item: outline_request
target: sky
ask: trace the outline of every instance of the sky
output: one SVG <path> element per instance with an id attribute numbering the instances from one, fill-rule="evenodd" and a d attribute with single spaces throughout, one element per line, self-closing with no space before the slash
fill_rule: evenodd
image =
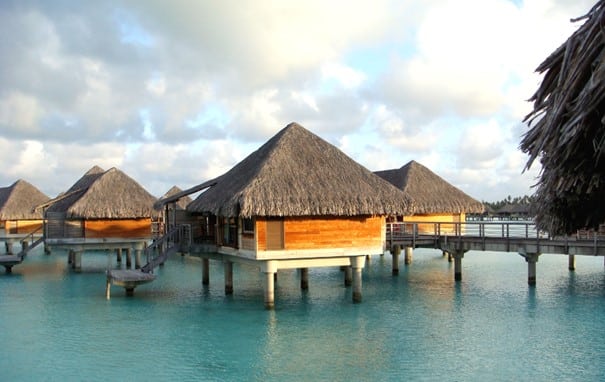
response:
<path id="1" fill-rule="evenodd" d="M 119 168 L 158 198 L 174 185 L 186 189 L 223 174 L 291 122 L 296 122 L 335 146 L 371 171 L 399 168 L 414 159 L 477 200 L 490 201 L 532 194 L 540 171 L 539 162 L 524 172 L 527 156 L 517 148 L 528 126 L 522 122 L 533 106 L 527 101 L 541 82 L 536 67 L 580 26 L 569 19 L 586 14 L 596 0 L 305 0 L 301 1 L 241 0 L 142 0 L 138 1 L 0 0 L 0 188 L 24 178 L 52 198 L 70 187 L 91 167 Z"/>

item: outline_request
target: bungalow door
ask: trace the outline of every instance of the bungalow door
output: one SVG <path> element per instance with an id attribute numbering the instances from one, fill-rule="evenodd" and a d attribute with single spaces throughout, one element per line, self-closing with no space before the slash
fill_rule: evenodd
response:
<path id="1" fill-rule="evenodd" d="M 267 250 L 279 250 L 284 249 L 284 224 L 283 220 L 279 219 L 280 220 L 267 220 Z"/>

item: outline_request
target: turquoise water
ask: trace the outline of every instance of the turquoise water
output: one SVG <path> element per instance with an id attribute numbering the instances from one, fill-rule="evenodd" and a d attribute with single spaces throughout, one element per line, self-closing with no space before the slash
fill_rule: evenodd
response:
<path id="1" fill-rule="evenodd" d="M 113 287 L 111 300 L 104 299 L 106 256 L 103 252 L 83 254 L 83 273 L 74 273 L 67 268 L 66 253 L 58 251 L 47 257 L 37 248 L 10 275 L 0 274 L 0 380 L 13 381 L 129 380 L 144 381 L 443 381 L 605 381 L 605 270 L 602 258 L 577 257 L 577 271 L 568 272 L 566 256 L 542 255 L 537 265 L 537 287 L 527 286 L 527 266 L 521 257 L 513 253 L 468 252 L 463 259 L 463 281 L 453 282 L 453 266 L 436 251 L 416 249 L 412 266 L 401 266 L 400 276 L 391 276 L 391 256 L 373 256 L 363 273 L 363 303 L 351 303 L 351 288 L 343 287 L 343 273 L 337 268 L 309 270 L 309 291 L 300 291 L 297 270 L 278 272 L 275 311 L 264 310 L 262 280 L 258 268 L 234 265 L 234 295 L 224 296 L 222 263 L 211 262 L 210 287 L 201 286 L 201 262 L 198 258 L 175 256 L 157 271 L 157 281 L 137 288 L 134 297 L 126 297 L 122 288 Z"/>

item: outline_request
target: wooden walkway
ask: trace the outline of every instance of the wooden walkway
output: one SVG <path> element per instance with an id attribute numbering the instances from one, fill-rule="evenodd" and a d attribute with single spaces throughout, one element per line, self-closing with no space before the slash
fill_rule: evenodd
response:
<path id="1" fill-rule="evenodd" d="M 477 222 L 449 223 L 406 222 L 402 223 L 387 223 L 386 240 L 390 249 L 394 245 L 415 248 L 419 247 L 440 249 L 448 252 L 473 250 L 528 253 L 605 256 L 605 236 L 592 232 L 580 232 L 575 236 L 551 237 L 545 233 L 537 231 L 533 223 L 529 222 Z"/>
<path id="2" fill-rule="evenodd" d="M 528 284 L 535 284 L 536 273 L 535 269 L 540 255 L 547 254 L 569 255 L 569 269 L 575 269 L 575 255 L 592 256 L 605 256 L 605 236 L 593 231 L 582 231 L 573 236 L 552 237 L 545 233 L 538 231 L 532 222 L 480 222 L 474 221 L 459 223 L 420 222 L 387 223 L 386 232 L 386 245 L 393 255 L 398 253 L 401 248 L 430 248 L 439 249 L 453 257 L 455 264 L 455 280 L 461 280 L 461 262 L 465 252 L 472 250 L 479 251 L 514 252 L 524 257 L 528 264 Z M 393 273 L 398 265 L 395 261 L 395 255 Z"/>

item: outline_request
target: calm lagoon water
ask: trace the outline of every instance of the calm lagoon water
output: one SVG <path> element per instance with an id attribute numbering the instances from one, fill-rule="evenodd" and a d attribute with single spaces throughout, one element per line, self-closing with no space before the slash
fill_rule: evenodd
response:
<path id="1" fill-rule="evenodd" d="M 112 286 L 112 299 L 106 300 L 104 294 L 107 257 L 103 251 L 83 254 L 83 272 L 77 274 L 68 269 L 66 252 L 55 251 L 49 257 L 37 248 L 10 275 L 0 274 L 0 380 L 13 381 L 129 380 L 136 381 L 468 381 L 605 381 L 605 268 L 601 257 L 577 257 L 577 271 L 567 271 L 567 256 L 542 255 L 537 265 L 538 279 L 536 288 L 528 287 L 526 261 L 514 253 L 468 252 L 463 259 L 463 282 L 453 282 L 453 266 L 436 251 L 416 249 L 412 266 L 401 266 L 399 277 L 391 276 L 391 256 L 372 256 L 363 273 L 363 303 L 351 303 L 351 289 L 343 286 L 343 273 L 337 268 L 309 270 L 309 291 L 300 291 L 297 270 L 279 272 L 276 284 L 276 310 L 264 310 L 262 280 L 258 268 L 234 265 L 234 295 L 224 296 L 222 263 L 211 262 L 210 287 L 201 286 L 201 261 L 195 257 L 174 257 L 156 271 L 158 277 L 153 283 L 137 287 L 134 297 L 126 297 L 122 288 Z"/>

